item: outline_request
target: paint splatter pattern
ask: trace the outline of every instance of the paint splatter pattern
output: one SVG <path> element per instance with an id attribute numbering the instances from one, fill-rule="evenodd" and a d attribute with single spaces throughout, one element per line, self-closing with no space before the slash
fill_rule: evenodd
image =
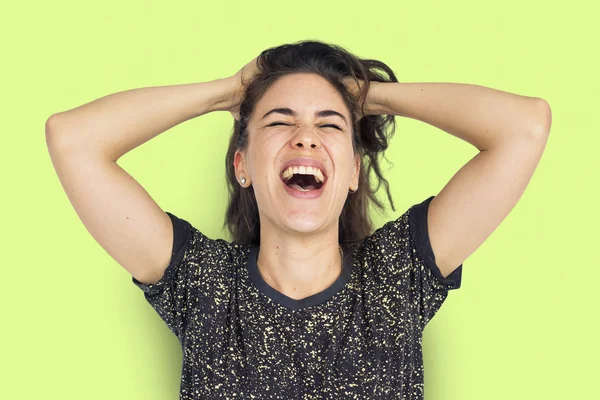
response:
<path id="1" fill-rule="evenodd" d="M 322 292 L 300 300 L 288 297 L 268 285 L 262 278 L 256 264 L 259 247 L 207 237 L 187 221 L 167 212 L 173 223 L 174 238 L 172 259 L 163 277 L 154 284 L 142 284 L 133 276 L 132 282 L 143 291 L 145 298 L 180 341 L 183 353 L 180 400 L 205 399 L 424 399 L 424 375 L 422 351 L 422 334 L 426 325 L 441 307 L 449 291 L 461 287 L 462 264 L 444 279 L 436 265 L 427 232 L 427 209 L 433 196 L 411 207 L 398 218 L 389 222 L 361 241 L 343 243 L 344 255 L 342 272 L 335 282 Z"/>

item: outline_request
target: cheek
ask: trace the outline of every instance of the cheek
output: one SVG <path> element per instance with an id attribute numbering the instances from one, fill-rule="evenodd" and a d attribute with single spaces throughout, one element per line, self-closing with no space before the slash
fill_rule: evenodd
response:
<path id="1" fill-rule="evenodd" d="M 269 177 L 269 172 L 273 170 L 274 161 L 276 154 L 271 149 L 266 147 L 266 145 L 261 146 L 257 146 L 253 150 L 252 155 L 249 159 L 249 171 L 253 174 L 254 179 L 265 180 Z"/>
<path id="2" fill-rule="evenodd" d="M 349 135 L 345 134 L 341 134 L 337 135 L 327 135 L 323 136 L 323 144 L 332 152 L 336 153 L 336 155 L 344 154 L 344 155 L 352 153 L 352 157 L 354 152 L 352 144 L 352 139 Z"/>

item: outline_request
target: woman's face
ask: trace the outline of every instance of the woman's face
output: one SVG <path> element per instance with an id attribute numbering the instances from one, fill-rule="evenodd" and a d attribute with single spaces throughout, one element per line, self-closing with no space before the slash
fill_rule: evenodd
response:
<path id="1" fill-rule="evenodd" d="M 260 216 L 261 226 L 275 226 L 286 231 L 309 233 L 337 229 L 339 216 L 348 195 L 349 189 L 355 190 L 358 185 L 360 157 L 354 154 L 352 143 L 351 116 L 340 94 L 323 78 L 316 74 L 304 73 L 295 73 L 284 76 L 276 81 L 256 104 L 248 124 L 249 135 L 247 149 L 242 153 L 236 151 L 235 162 L 237 176 L 246 178 L 246 186 L 253 185 Z M 297 171 L 305 175 L 316 174 L 319 179 L 324 181 L 321 189 L 305 191 L 297 190 L 319 182 L 308 176 L 303 183 L 296 181 L 298 176 L 292 177 L 292 188 L 283 181 L 293 170 L 288 170 L 287 175 L 283 174 L 290 162 L 301 165 L 318 166 L 321 171 L 311 170 Z M 315 113 L 330 110 L 337 112 L 319 116 Z M 274 109 L 289 109 L 282 112 L 269 112 Z"/>

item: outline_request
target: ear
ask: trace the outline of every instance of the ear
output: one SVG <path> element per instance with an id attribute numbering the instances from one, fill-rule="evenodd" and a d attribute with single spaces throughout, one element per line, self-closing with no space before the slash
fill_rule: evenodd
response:
<path id="1" fill-rule="evenodd" d="M 235 172 L 238 181 L 241 185 L 241 178 L 244 177 L 246 182 L 241 186 L 246 187 L 250 185 L 250 177 L 247 171 L 246 166 L 245 154 L 238 150 L 236 150 L 233 163 L 234 164 Z"/>
<path id="2" fill-rule="evenodd" d="M 355 157 L 354 173 L 353 174 L 350 190 L 357 190 L 358 188 L 359 181 L 360 163 L 361 159 L 359 154 L 358 153 Z"/>

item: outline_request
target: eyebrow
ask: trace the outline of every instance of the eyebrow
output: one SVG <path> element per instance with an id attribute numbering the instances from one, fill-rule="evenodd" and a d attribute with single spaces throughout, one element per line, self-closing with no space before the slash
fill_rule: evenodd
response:
<path id="1" fill-rule="evenodd" d="M 336 111 L 332 110 L 319 110 L 315 112 L 315 116 L 320 117 L 337 116 L 343 119 L 346 124 L 348 124 L 346 117 L 340 113 Z M 269 115 L 274 113 L 278 113 L 291 116 L 297 116 L 297 113 L 293 110 L 289 108 L 274 108 L 266 113 L 262 118 L 263 119 Z"/>

